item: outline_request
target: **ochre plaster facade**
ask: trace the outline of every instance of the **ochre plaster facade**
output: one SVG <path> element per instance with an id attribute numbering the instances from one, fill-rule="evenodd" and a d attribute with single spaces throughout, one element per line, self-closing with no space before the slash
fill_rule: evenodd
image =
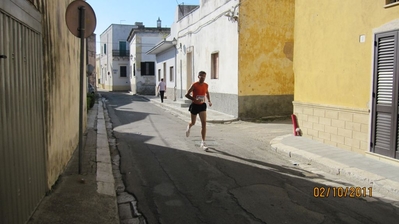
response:
<path id="1" fill-rule="evenodd" d="M 294 20 L 295 0 L 243 0 L 240 2 L 239 21 L 239 58 L 238 65 L 239 69 L 238 76 L 239 116 L 241 119 L 263 117 L 289 116 L 292 112 L 292 105 L 294 89 L 293 57 L 294 37 Z"/>
<path id="2" fill-rule="evenodd" d="M 385 0 L 320 1 L 314 0 L 295 0 L 295 37 L 294 60 L 295 85 L 294 112 L 297 116 L 299 124 L 304 136 L 335 146 L 358 152 L 362 154 L 370 150 L 371 107 L 373 79 L 374 35 L 375 30 L 398 19 L 399 7 L 397 3 L 387 6 Z M 399 29 L 398 25 L 390 29 Z"/>

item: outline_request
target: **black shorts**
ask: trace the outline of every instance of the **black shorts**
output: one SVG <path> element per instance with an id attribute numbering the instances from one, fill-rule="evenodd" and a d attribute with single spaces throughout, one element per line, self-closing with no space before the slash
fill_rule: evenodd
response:
<path id="1" fill-rule="evenodd" d="M 207 108 L 207 104 L 205 103 L 201 104 L 197 104 L 191 103 L 190 107 L 189 108 L 189 112 L 190 110 L 191 114 L 197 115 L 199 113 L 203 111 L 206 111 Z"/>

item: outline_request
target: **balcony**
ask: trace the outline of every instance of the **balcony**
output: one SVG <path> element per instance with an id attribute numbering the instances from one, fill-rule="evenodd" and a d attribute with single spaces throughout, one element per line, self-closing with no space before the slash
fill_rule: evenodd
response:
<path id="1" fill-rule="evenodd" d="M 129 57 L 129 50 L 112 50 L 112 56 L 123 57 Z"/>

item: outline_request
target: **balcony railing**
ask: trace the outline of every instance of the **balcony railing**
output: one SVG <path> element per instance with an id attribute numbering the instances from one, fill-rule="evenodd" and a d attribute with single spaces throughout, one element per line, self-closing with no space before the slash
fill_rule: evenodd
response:
<path id="1" fill-rule="evenodd" d="M 112 52 L 112 56 L 127 57 L 129 56 L 129 50 L 113 50 Z"/>

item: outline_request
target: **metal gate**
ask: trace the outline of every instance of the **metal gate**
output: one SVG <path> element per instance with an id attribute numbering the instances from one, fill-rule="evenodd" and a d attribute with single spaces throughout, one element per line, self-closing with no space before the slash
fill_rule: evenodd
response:
<path id="1" fill-rule="evenodd" d="M 43 87 L 42 54 L 41 15 L 26 0 L 0 0 L 0 7 L 0 61 L 0 181 L 0 223 L 25 223 L 46 193 L 45 154 L 44 133 Z"/>

